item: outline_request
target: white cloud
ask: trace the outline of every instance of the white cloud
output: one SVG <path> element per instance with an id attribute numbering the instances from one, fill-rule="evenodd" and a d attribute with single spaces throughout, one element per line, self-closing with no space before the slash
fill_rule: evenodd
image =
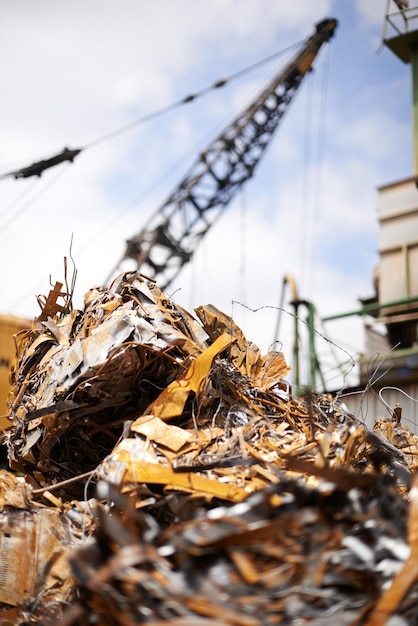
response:
<path id="1" fill-rule="evenodd" d="M 363 24 L 370 28 L 375 28 L 382 27 L 387 4 L 387 0 L 367 0 L 367 3 L 363 0 L 355 0 L 356 9 L 361 19 L 364 20 Z"/>

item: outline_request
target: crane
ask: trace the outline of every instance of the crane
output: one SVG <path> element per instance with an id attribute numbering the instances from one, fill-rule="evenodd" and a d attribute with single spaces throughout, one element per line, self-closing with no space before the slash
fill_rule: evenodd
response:
<path id="1" fill-rule="evenodd" d="M 124 254 L 116 267 L 114 273 L 125 259 L 133 259 L 137 269 L 158 281 L 160 289 L 165 290 L 177 276 L 185 264 L 190 261 L 199 243 L 242 185 L 251 177 L 282 117 L 306 74 L 311 70 L 313 62 L 322 45 L 333 37 L 338 21 L 329 17 L 316 24 L 314 33 L 302 44 L 301 48 L 287 65 L 243 112 L 216 137 L 200 155 L 185 177 L 160 208 L 151 217 L 140 232 L 127 241 Z"/>

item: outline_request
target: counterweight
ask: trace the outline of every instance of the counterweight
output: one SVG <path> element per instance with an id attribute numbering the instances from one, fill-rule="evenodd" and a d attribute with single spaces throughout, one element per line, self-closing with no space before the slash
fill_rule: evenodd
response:
<path id="1" fill-rule="evenodd" d="M 157 280 L 160 288 L 165 290 L 193 255 L 201 240 L 243 184 L 251 177 L 283 115 L 307 72 L 311 70 L 313 62 L 323 43 L 332 38 L 337 25 L 336 19 L 325 19 L 316 25 L 315 33 L 305 41 L 300 50 L 289 63 L 247 109 L 238 116 L 200 155 L 183 180 L 138 234 L 128 240 L 125 252 L 119 264 L 125 259 L 134 259 L 137 269 Z"/>

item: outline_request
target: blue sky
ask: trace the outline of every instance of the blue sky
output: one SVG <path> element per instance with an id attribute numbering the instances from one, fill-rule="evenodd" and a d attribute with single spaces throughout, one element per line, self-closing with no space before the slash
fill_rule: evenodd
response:
<path id="1" fill-rule="evenodd" d="M 310 36 L 317 21 L 333 16 L 340 22 L 334 39 L 324 47 L 280 124 L 254 176 L 201 243 L 191 263 L 172 285 L 173 299 L 191 311 L 196 306 L 211 303 L 234 317 L 248 338 L 266 352 L 274 336 L 283 278 L 288 273 L 295 277 L 300 297 L 313 301 L 321 317 L 357 308 L 359 298 L 373 294 L 372 274 L 377 261 L 377 186 L 412 176 L 411 89 L 410 68 L 380 46 L 386 0 L 295 0 L 291 3 L 280 0 L 160 0 L 151 3 L 144 0 L 62 0 L 23 0 L 1 4 L 0 51 L 7 61 L 2 73 L 4 97 L 0 101 L 0 173 L 61 151 L 65 146 L 76 148 L 178 100 Z M 73 236 L 72 254 L 78 271 L 74 303 L 81 308 L 83 293 L 104 281 L 123 253 L 126 240 L 138 232 L 183 177 L 199 153 L 283 65 L 287 56 L 153 121 L 84 151 L 75 162 L 46 171 L 40 180 L 0 180 L 0 258 L 2 269 L 0 312 L 29 317 L 39 314 L 35 295 L 48 293 L 50 280 L 63 280 L 63 256 L 68 257 Z M 357 319 L 327 328 L 330 338 L 354 357 L 362 347 L 362 333 Z M 279 339 L 286 357 L 291 361 L 291 316 L 285 314 Z"/>

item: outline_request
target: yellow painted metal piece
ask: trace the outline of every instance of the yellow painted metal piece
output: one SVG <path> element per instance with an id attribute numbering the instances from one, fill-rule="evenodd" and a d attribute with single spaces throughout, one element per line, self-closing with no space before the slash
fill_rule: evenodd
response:
<path id="1" fill-rule="evenodd" d="M 177 452 L 187 443 L 192 442 L 194 438 L 192 434 L 185 429 L 166 423 L 159 418 L 152 415 L 145 415 L 137 419 L 131 426 L 131 431 L 142 435 L 151 441 L 164 446 L 173 452 Z"/>
<path id="2" fill-rule="evenodd" d="M 156 452 L 149 442 L 138 439 L 128 439 L 123 440 L 117 445 L 112 454 L 102 465 L 101 472 L 109 481 L 137 484 L 162 485 L 165 491 L 178 491 L 205 497 L 216 497 L 233 502 L 240 502 L 250 494 L 252 490 L 247 490 L 237 485 L 235 481 L 226 481 L 219 480 L 219 476 L 215 474 L 204 474 L 200 472 L 177 472 L 160 456 Z"/>
<path id="3" fill-rule="evenodd" d="M 180 376 L 163 390 L 159 397 L 148 407 L 147 412 L 163 419 L 169 419 L 181 415 L 190 392 L 192 391 L 198 394 L 204 380 L 207 376 L 212 365 L 213 359 L 228 346 L 235 341 L 234 337 L 227 333 L 224 333 L 208 348 L 194 360 L 185 373 Z"/>

